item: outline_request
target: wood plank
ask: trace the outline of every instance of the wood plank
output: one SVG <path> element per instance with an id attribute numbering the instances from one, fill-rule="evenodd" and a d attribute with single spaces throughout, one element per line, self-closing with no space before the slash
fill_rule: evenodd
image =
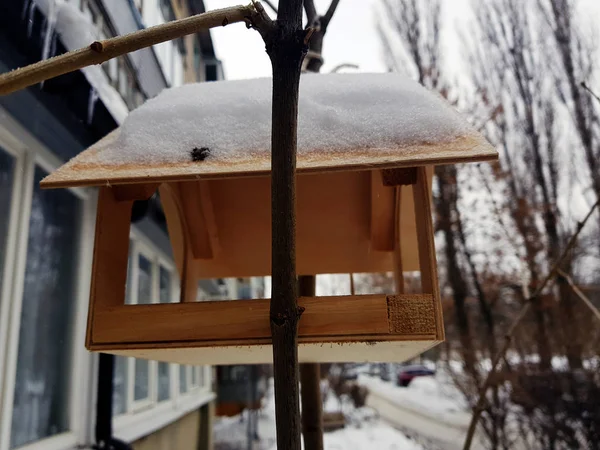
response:
<path id="1" fill-rule="evenodd" d="M 350 361 L 365 362 L 403 362 L 411 359 L 441 342 L 434 339 L 429 340 L 401 341 L 379 341 L 339 343 L 300 343 L 298 349 L 299 362 L 303 363 L 322 362 L 346 362 Z M 215 347 L 196 347 L 183 345 L 179 347 L 147 349 L 142 348 L 116 349 L 105 348 L 96 350 L 119 355 L 184 364 L 202 365 L 247 364 L 272 364 L 272 345 L 225 346 Z"/>
<path id="2" fill-rule="evenodd" d="M 74 159 L 44 179 L 40 184 L 42 188 L 56 188 L 82 186 L 104 186 L 108 181 L 111 185 L 122 184 L 156 182 L 168 182 L 263 176 L 270 174 L 270 149 L 266 149 L 262 152 L 254 152 L 246 157 L 232 159 L 226 162 L 208 159 L 199 164 L 195 162 L 143 164 L 130 164 L 119 166 L 103 164 L 99 156 L 105 149 L 116 148 L 121 129 L 117 129 L 80 154 Z M 396 150 L 370 149 L 359 148 L 342 152 L 306 152 L 298 155 L 297 164 L 298 174 L 319 173 L 330 173 L 338 171 L 363 171 L 376 169 L 412 167 L 423 165 L 432 165 L 496 160 L 498 155 L 495 149 L 478 133 L 473 132 L 438 144 L 417 144 Z"/>
<path id="3" fill-rule="evenodd" d="M 437 326 L 438 338 L 443 341 L 444 337 L 443 319 L 441 307 L 439 285 L 437 274 L 436 253 L 433 232 L 433 223 L 431 201 L 431 194 L 427 180 L 427 169 L 424 167 L 418 167 L 417 182 L 413 187 L 413 191 L 415 210 L 415 217 L 417 228 L 417 235 L 419 250 L 419 262 L 421 274 L 422 293 L 432 294 L 436 304 Z"/>
<path id="4" fill-rule="evenodd" d="M 404 280 L 402 258 L 402 243 L 403 241 L 401 232 L 402 202 L 402 186 L 396 187 L 395 197 L 396 199 L 394 215 L 394 277 L 396 290 L 396 294 L 404 294 Z"/>
<path id="5" fill-rule="evenodd" d="M 144 200 L 149 199 L 157 190 L 159 186 L 159 183 L 149 183 L 145 184 L 116 185 L 112 187 L 116 201 Z"/>
<path id="6" fill-rule="evenodd" d="M 92 340 L 91 330 L 95 321 L 94 314 L 100 312 L 109 307 L 116 307 L 125 305 L 125 291 L 128 261 L 130 220 L 133 201 L 117 201 L 114 196 L 114 190 L 109 187 L 100 187 L 98 197 L 95 237 L 90 294 L 90 305 L 88 315 L 88 331 L 86 339 L 89 345 Z"/>
<path id="7" fill-rule="evenodd" d="M 394 224 L 395 210 L 395 188 L 384 186 L 382 176 L 381 170 L 373 170 L 371 173 L 371 205 L 370 228 L 370 236 L 372 249 L 378 251 L 394 251 L 394 240 L 395 228 Z"/>
<path id="8" fill-rule="evenodd" d="M 216 228 L 208 184 L 196 181 L 177 183 L 177 187 L 183 215 L 183 227 L 186 232 L 186 238 L 194 259 L 211 259 L 215 256 L 217 249 L 217 235 Z"/>
<path id="9" fill-rule="evenodd" d="M 92 335 L 94 344 L 201 341 L 214 342 L 223 341 L 244 343 L 270 342 L 269 299 L 169 304 L 129 305 L 114 307 L 95 312 Z M 299 336 L 303 338 L 374 336 L 396 335 L 399 339 L 409 323 L 414 320 L 422 321 L 423 314 L 427 315 L 432 310 L 407 309 L 400 319 L 391 319 L 394 324 L 390 326 L 390 319 L 400 315 L 391 307 L 389 299 L 408 305 L 424 302 L 422 295 L 387 296 L 383 295 L 364 295 L 360 296 L 300 297 L 299 303 L 305 310 L 300 320 Z M 412 335 L 434 335 L 435 328 L 408 333 Z"/>

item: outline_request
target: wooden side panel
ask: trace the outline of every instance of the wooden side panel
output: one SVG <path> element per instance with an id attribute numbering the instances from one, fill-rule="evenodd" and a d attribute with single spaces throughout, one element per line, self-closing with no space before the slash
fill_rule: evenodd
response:
<path id="1" fill-rule="evenodd" d="M 371 204 L 370 227 L 370 237 L 373 250 L 380 251 L 393 251 L 395 230 L 394 222 L 395 210 L 395 188 L 383 185 L 382 171 L 374 169 L 371 173 Z"/>
<path id="2" fill-rule="evenodd" d="M 109 187 L 101 187 L 99 191 L 96 223 L 95 238 L 90 295 L 90 306 L 88 316 L 88 328 L 87 343 L 91 345 L 93 330 L 96 323 L 94 314 L 107 308 L 123 306 L 125 302 L 125 291 L 127 272 L 129 245 L 129 236 L 132 201 L 117 201 L 114 196 L 114 191 Z"/>
<path id="3" fill-rule="evenodd" d="M 95 312 L 92 338 L 94 345 L 109 344 L 119 345 L 144 343 L 156 345 L 195 341 L 200 345 L 245 345 L 270 342 L 269 299 L 213 302 L 203 302 L 172 304 L 131 305 L 117 306 Z M 390 296 L 382 295 L 360 296 L 301 297 L 299 302 L 305 309 L 299 323 L 299 339 L 319 342 L 336 341 L 351 341 L 361 337 L 369 336 L 395 340 L 418 337 L 434 339 L 436 331 L 432 296 L 416 295 Z M 428 327 L 423 323 L 433 325 Z"/>
<path id="4" fill-rule="evenodd" d="M 413 186 L 413 190 L 419 251 L 419 262 L 421 274 L 422 291 L 427 294 L 431 294 L 435 300 L 437 321 L 437 333 L 440 340 L 444 339 L 443 319 L 442 314 L 438 279 L 435 247 L 433 233 L 433 223 L 431 201 L 431 194 L 427 178 L 427 170 L 424 166 L 417 169 L 417 182 Z"/>

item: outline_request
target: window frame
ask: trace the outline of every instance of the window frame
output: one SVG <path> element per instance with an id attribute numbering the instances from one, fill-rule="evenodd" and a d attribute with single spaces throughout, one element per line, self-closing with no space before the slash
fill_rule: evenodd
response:
<path id="1" fill-rule="evenodd" d="M 36 166 L 49 173 L 61 165 L 61 161 L 48 149 L 0 107 L 4 119 L 0 124 L 0 146 L 10 154 L 16 156 L 15 167 L 18 171 L 13 182 L 7 251 L 14 263 L 10 269 L 4 269 L 2 276 L 10 275 L 2 289 L 0 325 L 0 361 L 5 369 L 0 372 L 0 450 L 8 450 L 10 446 L 15 382 L 17 364 L 28 242 L 30 230 L 29 224 L 34 187 L 34 178 Z M 67 190 L 81 201 L 80 224 L 78 232 L 77 255 L 79 262 L 74 279 L 73 329 L 72 334 L 70 365 L 68 371 L 70 379 L 68 397 L 69 411 L 68 430 L 24 445 L 17 449 L 62 449 L 71 447 L 87 439 L 90 417 L 85 411 L 90 400 L 84 396 L 78 396 L 77 392 L 89 392 L 91 388 L 91 355 L 79 344 L 85 337 L 85 332 L 91 273 L 92 249 L 86 242 L 93 242 L 95 223 L 95 197 L 90 190 L 76 188 Z"/>

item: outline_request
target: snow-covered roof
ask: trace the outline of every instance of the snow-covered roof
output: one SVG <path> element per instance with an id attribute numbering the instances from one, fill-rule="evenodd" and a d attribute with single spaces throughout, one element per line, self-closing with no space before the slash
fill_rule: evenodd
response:
<path id="1" fill-rule="evenodd" d="M 127 183 L 154 180 L 176 180 L 259 174 L 270 171 L 271 99 L 271 78 L 192 84 L 166 90 L 129 114 L 121 127 L 72 160 L 46 179 L 42 184 L 49 186 L 98 185 L 109 183 Z M 300 86 L 297 166 L 299 171 L 318 171 L 381 167 L 403 167 L 494 159 L 498 155 L 489 143 L 440 97 L 412 81 L 397 74 L 304 74 Z"/>

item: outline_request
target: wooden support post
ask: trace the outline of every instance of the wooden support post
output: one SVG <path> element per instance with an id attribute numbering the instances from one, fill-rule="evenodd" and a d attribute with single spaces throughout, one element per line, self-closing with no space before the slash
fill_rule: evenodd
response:
<path id="1" fill-rule="evenodd" d="M 300 365 L 301 398 L 302 410 L 302 430 L 305 450 L 323 450 L 323 423 L 322 402 L 320 386 L 320 364 L 316 363 L 306 363 Z M 298 280 L 299 288 L 299 295 L 307 297 L 315 296 L 315 276 L 300 276 Z"/>

